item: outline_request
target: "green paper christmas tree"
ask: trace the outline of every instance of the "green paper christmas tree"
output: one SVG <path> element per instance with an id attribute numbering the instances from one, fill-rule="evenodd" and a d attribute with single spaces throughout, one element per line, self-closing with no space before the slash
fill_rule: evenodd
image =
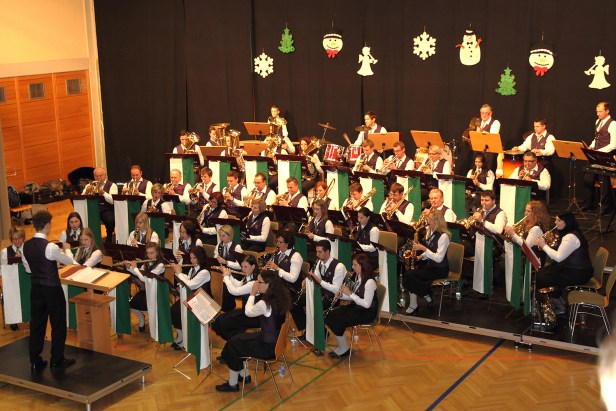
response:
<path id="1" fill-rule="evenodd" d="M 283 53 L 290 53 L 295 51 L 295 47 L 293 45 L 294 42 L 293 37 L 288 28 L 289 27 L 285 27 L 284 32 L 281 39 L 280 44 L 281 45 L 277 48 Z"/>
<path id="2" fill-rule="evenodd" d="M 514 80 L 515 76 L 511 74 L 511 70 L 508 66 L 504 71 L 504 74 L 501 75 L 501 80 L 502 81 L 498 82 L 499 87 L 495 91 L 500 94 L 504 96 L 508 96 L 515 95 L 517 91 L 514 88 L 516 83 Z"/>

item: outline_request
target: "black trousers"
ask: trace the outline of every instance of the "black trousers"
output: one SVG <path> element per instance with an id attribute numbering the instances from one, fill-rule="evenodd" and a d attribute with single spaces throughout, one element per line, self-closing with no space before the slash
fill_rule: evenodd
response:
<path id="1" fill-rule="evenodd" d="M 243 242 L 242 243 L 242 249 L 246 251 L 262 252 L 264 251 L 266 247 L 266 243 L 264 242 L 245 241 Z"/>
<path id="2" fill-rule="evenodd" d="M 238 309 L 219 315 L 211 325 L 211 329 L 218 335 L 225 340 L 229 340 L 236 335 L 244 332 L 250 328 L 260 328 L 260 321 L 258 317 L 247 317 L 242 309 Z"/>
<path id="3" fill-rule="evenodd" d="M 560 290 L 554 293 L 554 297 L 559 297 L 565 287 L 575 285 L 581 285 L 587 283 L 593 275 L 593 270 L 592 266 L 586 269 L 577 269 L 571 268 L 559 263 L 554 263 L 543 267 L 537 272 L 536 281 L 536 289 L 538 290 L 548 287 L 555 287 Z"/>
<path id="4" fill-rule="evenodd" d="M 305 330 L 306 326 L 306 313 L 305 309 L 306 305 L 306 294 L 304 293 L 298 302 L 296 294 L 291 294 L 292 299 L 297 302 L 294 303 L 290 312 L 297 327 L 297 331 L 301 331 Z M 330 299 L 323 299 L 323 311 L 327 310 L 331 305 Z"/>
<path id="5" fill-rule="evenodd" d="M 67 331 L 65 295 L 61 286 L 48 286 L 32 284 L 30 296 L 31 298 L 31 315 L 29 349 L 30 362 L 34 364 L 42 361 L 41 354 L 43 350 L 48 318 L 50 322 L 52 343 L 50 359 L 52 363 L 57 363 L 62 361 L 64 357 L 64 351 Z"/>
<path id="6" fill-rule="evenodd" d="M 594 206 L 594 205 L 598 196 L 602 207 L 614 206 L 615 201 L 614 198 L 614 191 L 612 187 L 610 178 L 606 176 L 602 176 L 591 173 L 584 173 L 584 185 L 587 189 L 588 195 L 585 206 Z M 599 187 L 595 187 L 595 182 L 600 182 L 601 186 Z"/>
<path id="7" fill-rule="evenodd" d="M 109 243 L 113 242 L 113 235 L 115 227 L 115 219 L 114 212 L 113 208 L 109 209 L 101 209 L 100 216 L 101 220 L 105 227 L 106 231 L 106 235 L 105 242 Z"/>
<path id="8" fill-rule="evenodd" d="M 334 309 L 331 312 L 325 319 L 325 323 L 330 329 L 335 336 L 343 336 L 346 328 L 358 325 L 371 323 L 376 317 L 378 309 L 376 305 L 372 308 L 364 308 L 352 303 L 347 305 L 341 306 Z"/>
<path id="9" fill-rule="evenodd" d="M 228 367 L 234 371 L 241 371 L 243 367 L 242 357 L 255 357 L 263 359 L 273 359 L 275 356 L 275 349 L 276 341 L 269 343 L 262 340 L 262 334 L 260 333 L 244 333 L 238 334 L 229 339 L 223 348 L 221 355 L 225 360 Z"/>
<path id="10" fill-rule="evenodd" d="M 422 296 L 429 294 L 433 279 L 434 280 L 448 277 L 448 269 L 437 269 L 433 267 L 432 268 L 424 267 L 407 271 L 404 276 L 403 284 L 406 290 L 417 295 Z"/>

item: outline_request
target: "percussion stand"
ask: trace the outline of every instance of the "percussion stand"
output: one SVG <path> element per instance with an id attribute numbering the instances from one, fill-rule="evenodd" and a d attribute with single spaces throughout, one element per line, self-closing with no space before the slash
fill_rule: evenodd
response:
<path id="1" fill-rule="evenodd" d="M 572 212 L 581 214 L 583 216 L 578 219 L 589 219 L 582 210 L 580 206 L 576 197 L 576 184 L 575 177 L 576 163 L 576 159 L 572 153 L 570 153 L 569 160 L 569 186 L 568 184 L 569 192 L 569 202 L 567 210 Z"/>

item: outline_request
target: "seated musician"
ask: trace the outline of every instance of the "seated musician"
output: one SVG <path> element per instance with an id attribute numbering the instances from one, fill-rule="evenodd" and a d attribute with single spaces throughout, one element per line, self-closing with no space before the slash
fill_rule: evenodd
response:
<path id="1" fill-rule="evenodd" d="M 387 212 L 387 216 L 391 215 L 391 217 L 387 217 L 387 219 L 393 219 L 406 224 L 411 224 L 413 218 L 414 208 L 413 204 L 403 198 L 405 191 L 404 187 L 398 183 L 394 183 L 390 186 L 389 197 L 382 205 L 380 211 L 381 216 L 382 215 Z"/>
<path id="2" fill-rule="evenodd" d="M 107 179 L 107 173 L 105 169 L 98 167 L 93 172 L 95 180 L 84 188 L 82 195 L 99 195 L 99 202 L 100 218 L 106 229 L 106 235 L 105 242 L 112 242 L 114 229 L 115 229 L 115 219 L 112 195 L 118 194 L 118 189 L 116 184 L 111 182 Z"/>
<path id="3" fill-rule="evenodd" d="M 190 198 L 189 194 L 191 187 L 190 183 L 186 182 L 181 183 L 182 179 L 182 173 L 179 169 L 174 169 L 170 171 L 170 183 L 164 185 L 164 194 L 178 195 L 181 202 L 186 205 L 190 205 Z"/>
<path id="4" fill-rule="evenodd" d="M 148 273 L 160 276 L 164 274 L 165 268 L 162 259 L 162 255 L 159 244 L 154 242 L 150 242 L 146 244 L 146 253 L 147 259 L 152 261 L 142 264 L 140 269 L 137 268 L 137 261 L 125 262 L 127 270 L 140 281 L 144 285 L 140 289 L 130 300 L 130 304 L 131 312 L 135 314 L 139 320 L 138 326 L 140 332 L 145 332 L 145 318 L 142 311 L 147 311 L 150 322 L 150 333 L 153 339 L 157 340 L 158 335 L 157 320 L 157 309 L 156 298 L 147 298 L 148 294 L 153 295 L 157 295 L 158 280 L 144 276 L 140 270 L 150 272 Z"/>
<path id="5" fill-rule="evenodd" d="M 444 205 L 444 193 L 439 188 L 435 188 L 430 190 L 428 198 L 431 206 L 429 209 L 424 209 L 421 213 L 427 216 L 432 209 L 440 210 L 444 217 L 446 222 L 455 222 L 457 219 L 455 212 L 451 209 Z"/>
<path id="6" fill-rule="evenodd" d="M 186 308 L 184 302 L 188 298 L 189 294 L 201 288 L 209 295 L 212 296 L 211 287 L 211 275 L 208 269 L 206 269 L 206 254 L 204 249 L 199 245 L 190 248 L 188 253 L 190 260 L 192 266 L 186 274 L 182 272 L 181 263 L 176 264 L 172 264 L 176 277 L 181 281 L 180 288 L 186 286 L 190 290 L 184 290 L 180 295 L 181 297 L 172 304 L 170 309 L 172 324 L 176 330 L 177 336 L 171 347 L 176 350 L 182 350 L 184 346 L 183 340 L 182 310 L 186 316 Z"/>
<path id="7" fill-rule="evenodd" d="M 243 332 L 250 328 L 259 328 L 260 324 L 257 318 L 247 316 L 245 311 L 248 298 L 254 282 L 255 282 L 259 273 L 257 262 L 254 256 L 248 254 L 242 262 L 242 272 L 244 275 L 240 281 L 231 275 L 231 270 L 226 267 L 222 269 L 223 277 L 223 281 L 231 295 L 242 298 L 242 308 L 220 314 L 214 320 L 211 325 L 212 330 L 224 340 L 228 340 L 235 335 Z"/>
<path id="8" fill-rule="evenodd" d="M 295 177 L 290 177 L 286 180 L 288 192 L 277 196 L 278 201 L 278 205 L 285 206 L 293 207 L 302 208 L 307 211 L 308 207 L 308 202 L 307 197 L 302 194 L 299 189 L 299 183 Z"/>
<path id="9" fill-rule="evenodd" d="M 302 281 L 312 281 L 321 286 L 323 295 L 323 310 L 329 308 L 333 297 L 340 289 L 342 285 L 347 271 L 345 265 L 331 256 L 331 243 L 327 240 L 321 240 L 316 245 L 316 252 L 317 260 L 315 265 L 311 272 L 307 273 L 306 279 Z M 291 297 L 296 300 L 291 310 L 292 317 L 297 327 L 297 332 L 303 332 L 306 328 L 306 314 L 305 310 L 306 304 L 306 295 L 304 291 L 297 299 L 292 292 Z M 305 290 L 305 283 L 301 289 Z"/>
<path id="10" fill-rule="evenodd" d="M 25 239 L 25 230 L 16 226 L 12 226 L 9 230 L 9 237 L 12 244 L 2 250 L 0 256 L 0 271 L 2 280 L 3 306 L 4 324 L 10 324 L 10 328 L 13 332 L 18 330 L 18 323 L 30 321 L 30 316 L 23 312 L 21 307 L 30 307 L 30 289 L 24 290 L 19 277 L 27 276 L 24 270 L 23 274 L 18 273 L 23 266 L 22 263 L 9 263 L 9 258 L 21 258 L 23 254 L 23 246 Z"/>
<path id="11" fill-rule="evenodd" d="M 360 132 L 354 144 L 358 146 L 362 144 L 368 137 L 368 133 L 369 134 L 381 133 L 382 134 L 388 133 L 385 127 L 378 125 L 376 115 L 373 111 L 369 111 L 364 114 L 364 125 L 370 129 L 367 134 L 363 131 Z"/>
<path id="12" fill-rule="evenodd" d="M 532 200 L 526 204 L 525 208 L 524 221 L 516 223 L 517 229 L 513 226 L 505 226 L 504 233 L 516 244 L 521 247 L 524 240 L 529 247 L 533 247 L 533 250 L 537 256 L 541 258 L 543 264 L 545 260 L 545 253 L 535 248 L 534 249 L 535 240 L 542 236 L 549 229 L 550 219 L 547 209 L 544 203 L 540 201 Z"/>
<path id="13" fill-rule="evenodd" d="M 355 240 L 363 252 L 367 254 L 370 259 L 370 262 L 373 267 L 378 268 L 378 251 L 372 243 L 378 243 L 379 239 L 379 234 L 380 232 L 378 228 L 371 220 L 372 212 L 364 206 L 358 212 L 357 219 L 358 217 L 358 226 Z"/>
<path id="14" fill-rule="evenodd" d="M 268 270 L 273 270 L 283 279 L 285 284 L 293 294 L 297 295 L 300 291 L 302 280 L 300 275 L 303 262 L 302 256 L 293 248 L 295 241 L 294 232 L 283 230 L 285 231 L 279 231 L 276 238 L 277 250 L 266 264 L 264 268 Z"/>
<path id="15" fill-rule="evenodd" d="M 536 154 L 531 151 L 524 152 L 523 161 L 524 165 L 516 168 L 509 177 L 511 179 L 516 179 L 528 181 L 534 181 L 538 184 L 538 189 L 545 192 L 549 190 L 551 183 L 551 177 L 549 172 L 543 164 L 538 163 Z"/>
<path id="16" fill-rule="evenodd" d="M 213 218 L 228 218 L 228 215 L 226 211 L 223 207 L 224 202 L 223 195 L 219 192 L 213 192 L 207 204 L 203 209 L 198 219 L 198 223 L 202 234 L 203 234 L 202 239 L 203 243 L 212 245 L 216 245 L 219 241 L 217 233 L 220 227 L 209 221 Z"/>
<path id="17" fill-rule="evenodd" d="M 102 252 L 95 243 L 93 231 L 89 228 L 84 228 L 80 236 L 80 245 L 77 250 L 77 251 L 73 258 L 73 264 L 83 265 L 89 267 L 96 267 L 102 260 L 103 256 Z"/>
<path id="18" fill-rule="evenodd" d="M 358 210 L 362 207 L 366 207 L 372 212 L 374 207 L 372 202 L 370 198 L 364 198 L 363 193 L 363 189 L 360 183 L 353 183 L 349 186 L 350 198 L 346 199 L 341 208 L 341 209 L 345 209 Z"/>
<path id="19" fill-rule="evenodd" d="M 207 143 L 206 142 L 206 147 L 219 146 L 223 146 L 226 144 L 223 142 L 218 140 L 217 129 L 216 127 L 210 126 L 208 132 L 209 139 Z"/>
<path id="20" fill-rule="evenodd" d="M 140 245 L 144 245 L 150 242 L 159 243 L 161 242 L 157 233 L 151 229 L 148 214 L 141 212 L 135 216 L 135 229 L 130 233 L 127 241 L 127 245 L 136 246 Z"/>
<path id="21" fill-rule="evenodd" d="M 333 358 L 342 358 L 347 357 L 350 353 L 350 349 L 344 332 L 347 328 L 362 324 L 368 324 L 376 319 L 378 308 L 377 287 L 374 269 L 370 264 L 369 259 L 365 254 L 362 253 L 353 255 L 352 262 L 352 269 L 355 278 L 355 282 L 352 286 L 344 285 L 337 292 L 342 300 L 349 301 L 349 304 L 341 306 L 335 309 L 325 317 L 325 323 L 333 333 L 338 344 L 337 348 L 329 353 L 329 356 Z"/>
<path id="22" fill-rule="evenodd" d="M 415 257 L 411 257 L 411 269 L 405 273 L 404 280 L 404 288 L 410 292 L 410 301 L 409 306 L 405 312 L 411 316 L 418 312 L 418 295 L 422 296 L 428 304 L 429 309 L 432 307 L 432 299 L 430 291 L 433 280 L 447 277 L 449 272 L 449 268 L 447 256 L 447 250 L 449 246 L 451 234 L 447 228 L 447 224 L 442 213 L 437 210 L 432 210 L 428 215 L 426 220 L 427 226 L 426 235 L 424 241 L 419 243 L 414 243 L 412 249 L 406 253 L 415 253 Z M 419 257 L 417 257 L 417 252 L 424 253 Z M 418 265 L 415 264 L 419 258 Z"/>
<path id="23" fill-rule="evenodd" d="M 174 147 L 173 152 L 175 154 L 184 154 L 197 153 L 199 160 L 199 165 L 204 167 L 204 158 L 200 148 L 197 144 L 190 141 L 189 134 L 193 134 L 195 133 L 190 133 L 184 130 L 182 130 L 179 137 L 180 143 L 178 146 Z"/>
<path id="24" fill-rule="evenodd" d="M 312 205 L 318 200 L 323 200 L 327 209 L 330 209 L 331 199 L 327 194 L 328 184 L 324 181 L 319 181 L 315 184 L 314 191 L 315 195 L 313 200 Z"/>
<path id="25" fill-rule="evenodd" d="M 267 181 L 266 177 L 264 173 L 259 172 L 255 174 L 253 182 L 254 186 L 253 190 L 250 192 L 250 196 L 256 199 L 264 199 L 265 203 L 269 206 L 274 204 L 276 200 L 276 192 L 267 186 Z"/>
<path id="26" fill-rule="evenodd" d="M 308 225 L 308 233 L 307 235 L 312 241 L 317 242 L 328 239 L 324 235 L 334 233 L 334 225 L 328 218 L 326 205 L 323 200 L 317 199 L 312 204 L 313 216 Z"/>
<path id="27" fill-rule="evenodd" d="M 214 258 L 216 258 L 221 265 L 236 270 L 241 269 L 241 266 L 233 252 L 240 254 L 243 253 L 241 245 L 233 242 L 234 230 L 230 225 L 224 225 L 218 230 L 218 234 L 220 241 L 214 251 Z M 235 307 L 235 299 L 223 285 L 222 310 L 224 312 L 232 311 Z"/>
<path id="28" fill-rule="evenodd" d="M 424 160 L 418 170 L 426 174 L 430 174 L 436 179 L 436 174 L 445 174 L 449 175 L 452 174 L 452 170 L 451 163 L 447 160 L 442 157 L 442 148 L 436 145 L 431 145 L 428 150 L 428 158 Z"/>
<path id="29" fill-rule="evenodd" d="M 173 247 L 175 251 L 175 256 L 178 264 L 184 264 L 184 257 L 188 255 L 189 251 L 194 247 L 198 247 L 202 248 L 202 241 L 198 237 L 197 228 L 192 220 L 184 220 L 179 227 L 179 238 L 177 242 L 173 241 Z M 184 270 L 182 271 L 188 272 L 188 270 Z"/>
<path id="30" fill-rule="evenodd" d="M 511 149 L 517 151 L 525 152 L 529 150 L 538 155 L 541 155 L 543 160 L 543 164 L 549 161 L 554 153 L 555 149 L 553 142 L 556 138 L 546 130 L 547 121 L 543 118 L 538 118 L 533 121 L 534 132 L 529 134 L 522 144 Z"/>
<path id="31" fill-rule="evenodd" d="M 78 242 L 83 228 L 83 223 L 80 214 L 77 212 L 71 212 L 67 218 L 67 224 L 66 229 L 60 234 L 59 241 L 63 243 L 68 242 Z"/>
<path id="32" fill-rule="evenodd" d="M 374 142 L 368 139 L 362 143 L 362 147 L 363 155 L 359 157 L 352 171 L 375 173 L 383 168 L 383 161 L 379 154 L 375 151 L 374 146 Z"/>
<path id="33" fill-rule="evenodd" d="M 254 281 L 246 306 L 245 312 L 248 317 L 258 318 L 261 326 L 261 332 L 251 333 L 242 333 L 234 336 L 228 340 L 223 349 L 221 355 L 229 369 L 229 379 L 224 383 L 216 386 L 216 391 L 229 392 L 238 392 L 240 388 L 237 380 L 241 377 L 244 383 L 250 382 L 250 376 L 243 357 L 272 358 L 276 356 L 275 350 L 280 331 L 292 303 L 288 293 L 286 293 L 280 280 L 272 271 L 264 271 L 258 277 L 257 281 Z M 261 300 L 255 303 L 257 294 L 261 295 Z"/>
<path id="34" fill-rule="evenodd" d="M 306 154 L 305 151 L 311 143 L 310 137 L 302 137 L 300 140 L 300 150 L 299 155 L 305 156 L 307 163 L 307 171 L 302 173 L 302 192 L 306 193 L 315 186 L 317 180 L 322 180 L 324 172 L 321 166 L 321 162 L 318 157 L 316 150 Z"/>
<path id="35" fill-rule="evenodd" d="M 132 165 L 130 171 L 131 177 L 131 181 L 125 183 L 122 189 L 122 194 L 127 195 L 136 195 L 145 196 L 146 200 L 151 199 L 151 194 L 152 182 L 143 178 L 142 175 L 142 168 L 138 165 Z"/>
<path id="36" fill-rule="evenodd" d="M 151 199 L 144 201 L 141 208 L 141 211 L 150 213 L 150 212 L 171 214 L 173 209 L 169 204 L 170 203 L 162 201 L 162 196 L 164 188 L 162 184 L 158 183 L 152 184 L 151 195 Z"/>
<path id="37" fill-rule="evenodd" d="M 389 157 L 383 162 L 383 166 L 380 170 L 381 174 L 387 174 L 393 170 L 414 170 L 415 163 L 413 158 L 407 156 L 405 152 L 405 146 L 402 141 L 398 141 L 394 143 L 393 147 L 394 154 Z"/>
<path id="38" fill-rule="evenodd" d="M 227 210 L 230 214 L 234 214 L 234 210 L 236 210 L 238 206 L 244 206 L 243 198 L 247 195 L 247 191 L 246 187 L 239 182 L 239 174 L 236 170 L 232 170 L 227 173 L 227 187 L 224 188 L 223 193 L 225 202 L 227 205 Z"/>
<path id="39" fill-rule="evenodd" d="M 466 204 L 466 210 L 474 210 L 480 207 L 481 204 L 479 192 L 487 190 L 493 190 L 495 175 L 493 171 L 487 168 L 485 153 L 475 153 L 474 158 L 474 167 L 467 172 L 467 178 L 473 179 L 474 190 L 470 191 L 467 191 Z"/>
<path id="40" fill-rule="evenodd" d="M 198 213 L 200 212 L 207 202 L 213 192 L 218 191 L 217 183 L 212 182 L 212 178 L 213 172 L 209 167 L 204 167 L 200 169 L 201 182 L 196 184 L 189 192 L 191 200 L 191 205 L 196 207 Z"/>
<path id="41" fill-rule="evenodd" d="M 565 313 L 565 306 L 559 298 L 563 290 L 568 286 L 586 284 L 593 275 L 593 268 L 589 253 L 588 243 L 580 229 L 577 221 L 572 213 L 567 212 L 556 217 L 555 222 L 558 238 L 554 246 L 547 245 L 545 237 L 540 237 L 535 241 L 535 245 L 544 252 L 554 263 L 544 266 L 537 272 L 536 283 L 537 290 L 548 287 L 556 287 L 557 291 L 553 295 L 557 314 Z"/>
<path id="42" fill-rule="evenodd" d="M 245 230 L 246 236 L 242 241 L 242 248 L 245 250 L 260 252 L 265 251 L 266 243 L 270 230 L 270 220 L 269 213 L 266 212 L 266 205 L 264 199 L 258 199 L 251 202 L 251 213 L 247 216 Z"/>

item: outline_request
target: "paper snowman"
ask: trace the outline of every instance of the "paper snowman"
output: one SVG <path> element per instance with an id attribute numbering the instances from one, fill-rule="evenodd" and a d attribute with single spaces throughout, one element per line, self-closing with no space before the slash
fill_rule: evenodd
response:
<path id="1" fill-rule="evenodd" d="M 530 52 L 529 61 L 530 66 L 534 69 L 536 76 L 544 76 L 547 71 L 553 67 L 554 63 L 554 54 L 550 47 L 545 43 L 541 42 L 534 45 Z"/>
<path id="2" fill-rule="evenodd" d="M 325 50 L 328 58 L 335 58 L 341 50 L 343 46 L 343 42 L 340 30 L 332 27 L 332 31 L 323 36 L 323 41 L 322 43 Z"/>
<path id="3" fill-rule="evenodd" d="M 477 39 L 476 35 L 473 29 L 469 27 L 470 28 L 466 30 L 461 44 L 456 45 L 457 48 L 460 48 L 460 60 L 463 65 L 471 66 L 479 63 L 481 57 L 480 44 L 482 40 L 481 38 Z"/>

